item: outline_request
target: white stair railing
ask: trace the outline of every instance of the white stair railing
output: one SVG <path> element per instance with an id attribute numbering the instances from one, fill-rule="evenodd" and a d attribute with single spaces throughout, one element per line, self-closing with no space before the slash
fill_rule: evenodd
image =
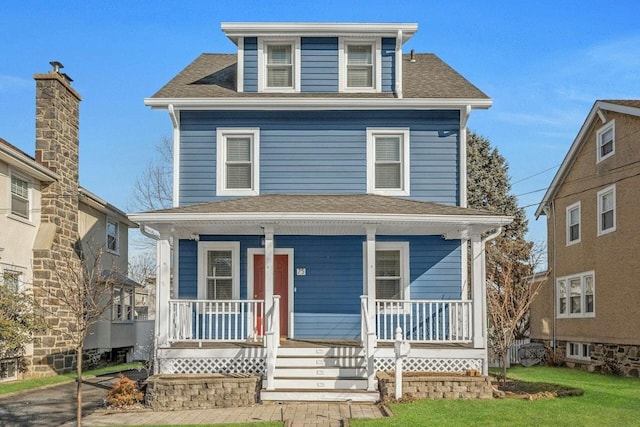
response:
<path id="1" fill-rule="evenodd" d="M 265 344 L 267 352 L 266 367 L 266 390 L 275 390 L 275 369 L 280 337 L 280 295 L 274 295 L 272 310 L 270 317 L 269 329 L 266 333 Z"/>
<path id="2" fill-rule="evenodd" d="M 361 295 L 361 309 L 362 341 L 365 352 L 365 356 L 367 364 L 367 391 L 375 391 L 375 364 L 374 355 L 376 344 L 376 332 L 373 324 L 371 324 L 368 311 L 368 297 L 365 295 Z"/>

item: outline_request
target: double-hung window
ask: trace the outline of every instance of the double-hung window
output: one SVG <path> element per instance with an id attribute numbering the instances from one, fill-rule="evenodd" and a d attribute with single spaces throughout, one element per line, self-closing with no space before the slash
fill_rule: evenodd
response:
<path id="1" fill-rule="evenodd" d="M 300 43 L 299 39 L 288 39 L 284 40 L 278 39 L 259 39 L 258 65 L 260 70 L 258 80 L 259 92 L 299 92 L 300 88 Z"/>
<path id="2" fill-rule="evenodd" d="M 602 235 L 616 230 L 616 199 L 615 184 L 602 190 L 597 193 L 598 212 L 597 225 L 598 227 L 597 234 Z"/>
<path id="3" fill-rule="evenodd" d="M 566 228 L 567 232 L 566 239 L 567 245 L 570 245 L 581 242 L 581 206 L 580 202 L 574 204 L 567 207 L 566 212 Z"/>
<path id="4" fill-rule="evenodd" d="M 259 129 L 218 128 L 217 133 L 217 195 L 234 195 L 238 196 L 259 194 Z"/>
<path id="5" fill-rule="evenodd" d="M 199 283 L 198 298 L 209 300 L 230 300 L 239 298 L 240 266 L 240 248 L 238 242 L 199 242 L 199 253 L 198 257 L 199 269 Z"/>
<path id="6" fill-rule="evenodd" d="M 409 195 L 409 129 L 389 129 L 367 128 L 367 192 L 384 195 Z"/>
<path id="7" fill-rule="evenodd" d="M 377 242 L 375 260 L 376 264 L 375 273 L 375 298 L 385 300 L 403 300 L 408 298 L 409 270 L 409 247 L 407 242 Z"/>
<path id="8" fill-rule="evenodd" d="M 339 58 L 340 76 L 340 91 L 369 92 L 379 92 L 381 89 L 381 52 L 379 40 L 340 39 L 340 54 Z"/>
<path id="9" fill-rule="evenodd" d="M 15 215 L 22 218 L 30 219 L 29 182 L 20 177 L 12 174 L 11 177 L 11 214 Z"/>
<path id="10" fill-rule="evenodd" d="M 106 249 L 110 252 L 117 253 L 119 249 L 119 225 L 117 221 L 108 218 L 106 225 Z"/>
<path id="11" fill-rule="evenodd" d="M 558 278 L 556 284 L 557 306 L 557 317 L 593 317 L 595 314 L 595 292 L 594 271 Z"/>
<path id="12" fill-rule="evenodd" d="M 596 135 L 597 151 L 597 163 L 615 154 L 615 122 L 616 121 L 612 120 L 597 131 Z"/>

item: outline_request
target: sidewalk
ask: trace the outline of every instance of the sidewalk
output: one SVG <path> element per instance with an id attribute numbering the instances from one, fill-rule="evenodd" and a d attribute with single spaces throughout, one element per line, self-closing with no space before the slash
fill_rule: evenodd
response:
<path id="1" fill-rule="evenodd" d="M 185 424 L 212 424 L 245 423 L 265 421 L 285 421 L 285 425 L 295 427 L 335 427 L 347 425 L 350 418 L 382 418 L 383 414 L 378 406 L 370 404 L 354 404 L 340 403 L 326 402 L 328 403 L 286 403 L 282 405 L 272 404 L 257 405 L 252 407 L 174 411 L 142 411 L 122 412 L 98 410 L 83 418 L 83 425 L 87 427 L 98 426 L 120 426 L 150 424 L 162 425 Z M 75 426 L 75 422 L 70 422 L 63 425 L 67 427 Z"/>

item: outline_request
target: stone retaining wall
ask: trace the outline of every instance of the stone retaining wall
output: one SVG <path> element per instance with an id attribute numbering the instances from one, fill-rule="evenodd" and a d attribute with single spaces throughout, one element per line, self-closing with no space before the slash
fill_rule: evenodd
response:
<path id="1" fill-rule="evenodd" d="M 147 387 L 145 400 L 148 406 L 155 410 L 172 410 L 195 409 L 252 406 L 258 402 L 259 393 L 262 387 L 262 381 L 260 377 L 252 376 L 225 376 L 221 374 L 176 374 L 174 375 L 158 375 L 149 377 L 147 381 Z"/>
<path id="2" fill-rule="evenodd" d="M 493 395 L 491 382 L 489 377 L 475 377 L 459 375 L 419 375 L 415 373 L 410 373 L 412 374 L 403 376 L 403 398 L 428 399 L 491 399 Z M 378 380 L 381 397 L 382 401 L 393 400 L 395 397 L 395 377 L 384 372 L 378 372 L 377 376 Z"/>

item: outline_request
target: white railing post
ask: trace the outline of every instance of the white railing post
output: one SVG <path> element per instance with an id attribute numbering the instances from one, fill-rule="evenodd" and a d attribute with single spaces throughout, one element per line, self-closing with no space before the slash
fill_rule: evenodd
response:
<path id="1" fill-rule="evenodd" d="M 375 348 L 377 344 L 375 328 L 370 320 L 368 309 L 369 305 L 368 296 L 363 295 L 361 298 L 361 312 L 362 336 L 363 346 L 365 350 L 365 357 L 367 364 L 367 391 L 375 391 L 375 357 L 374 359 Z"/>
<path id="2" fill-rule="evenodd" d="M 280 295 L 273 295 L 273 303 L 271 311 L 270 321 L 271 329 L 267 332 L 266 337 L 267 358 L 266 363 L 266 377 L 267 383 L 266 390 L 275 390 L 275 371 L 277 356 L 277 350 L 279 345 L 280 333 Z"/>
<path id="3" fill-rule="evenodd" d="M 403 381 L 402 377 L 403 369 L 403 359 L 410 353 L 410 346 L 409 342 L 403 339 L 403 335 L 402 328 L 397 327 L 395 331 L 395 337 L 394 350 L 396 359 L 395 364 L 395 398 L 400 399 L 403 394 L 402 385 Z"/>

